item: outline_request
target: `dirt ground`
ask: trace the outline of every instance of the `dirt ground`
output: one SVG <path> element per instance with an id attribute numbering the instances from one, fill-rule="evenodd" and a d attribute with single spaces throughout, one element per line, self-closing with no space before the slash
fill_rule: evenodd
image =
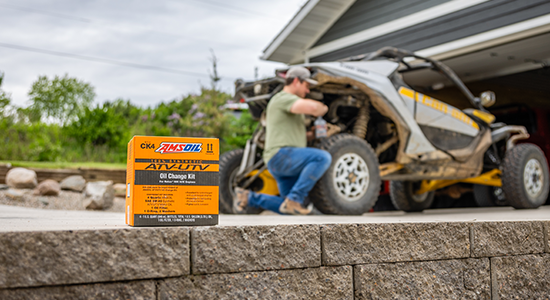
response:
<path id="1" fill-rule="evenodd" d="M 83 203 L 84 195 L 83 193 L 62 190 L 58 196 L 47 196 L 33 195 L 33 189 L 26 189 L 16 190 L 24 193 L 21 199 L 12 199 L 5 194 L 9 190 L 5 189 L 0 191 L 0 204 L 7 205 L 27 207 L 46 209 L 65 210 L 86 210 Z M 103 211 L 116 212 L 124 212 L 125 202 L 125 198 L 115 197 L 113 202 L 113 206 Z"/>

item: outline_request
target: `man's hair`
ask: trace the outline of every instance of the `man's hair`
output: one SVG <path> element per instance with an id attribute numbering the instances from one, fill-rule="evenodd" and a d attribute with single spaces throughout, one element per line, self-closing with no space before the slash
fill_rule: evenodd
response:
<path id="1" fill-rule="evenodd" d="M 299 77 L 287 77 L 285 80 L 285 86 L 290 85 L 293 83 L 294 79 L 294 78 L 298 78 L 298 80 L 299 80 L 301 84 L 304 80 Z"/>

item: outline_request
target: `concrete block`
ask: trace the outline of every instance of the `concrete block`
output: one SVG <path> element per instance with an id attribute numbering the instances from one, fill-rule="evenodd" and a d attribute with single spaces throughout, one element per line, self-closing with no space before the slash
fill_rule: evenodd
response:
<path id="1" fill-rule="evenodd" d="M 77 300 L 92 299 L 96 300 L 127 299 L 156 299 L 156 290 L 155 281 L 136 281 L 120 283 L 108 283 L 62 286 L 31 288 L 0 290 L 0 299 L 7 300 L 18 300 L 22 299 L 31 300 Z"/>
<path id="2" fill-rule="evenodd" d="M 161 300 L 174 299 L 295 299 L 353 299 L 352 266 L 342 266 L 340 267 L 327 267 L 304 269 L 241 273 L 225 274 L 195 275 L 163 280 L 159 282 L 159 294 Z"/>
<path id="3" fill-rule="evenodd" d="M 71 284 L 143 279 L 185 275 L 189 273 L 189 228 L 144 228 L 138 229 L 83 231 L 14 232 L 0 233 L 0 288 L 5 288 Z"/>
<path id="4" fill-rule="evenodd" d="M 538 255 L 528 255 L 504 257 L 495 257 L 491 258 L 492 295 L 494 300 L 503 299 L 550 299 L 550 254 L 540 254 Z"/>
<path id="5" fill-rule="evenodd" d="M 540 253 L 544 253 L 544 236 L 542 222 L 525 221 L 527 222 L 488 222 L 472 223 L 472 232 L 473 238 L 472 253 L 472 257 L 487 257 L 509 255 Z"/>
<path id="6" fill-rule="evenodd" d="M 438 261 L 371 264 L 355 266 L 354 275 L 355 299 L 491 299 L 490 280 L 490 264 L 488 258 L 478 259 L 444 260 Z"/>
<path id="7" fill-rule="evenodd" d="M 342 265 L 371 263 L 462 258 L 470 257 L 470 244 L 468 223 L 397 223 L 395 224 L 346 224 L 322 225 L 321 230 L 323 255 L 322 260 L 324 265 Z"/>
<path id="8" fill-rule="evenodd" d="M 270 270 L 313 267 L 318 267 L 321 263 L 320 236 L 318 225 L 283 225 L 279 226 L 249 226 L 193 228 L 191 232 L 191 245 L 192 274 L 204 274 Z"/>
<path id="9" fill-rule="evenodd" d="M 544 241 L 545 251 L 546 253 L 550 253 L 550 221 L 547 221 L 543 223 L 544 229 Z"/>

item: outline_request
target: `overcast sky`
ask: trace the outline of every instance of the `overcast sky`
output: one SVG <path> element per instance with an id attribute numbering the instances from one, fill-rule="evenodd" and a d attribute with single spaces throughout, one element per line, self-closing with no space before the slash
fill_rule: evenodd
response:
<path id="1" fill-rule="evenodd" d="M 0 70 L 5 73 L 2 89 L 11 94 L 12 104 L 19 106 L 27 105 L 29 88 L 39 75 L 54 76 L 67 74 L 89 83 L 95 87 L 97 103 L 120 98 L 127 99 L 139 106 L 153 106 L 162 101 L 168 101 L 190 93 L 198 93 L 201 85 L 210 86 L 208 74 L 211 70 L 210 49 L 214 51 L 218 59 L 218 72 L 222 79 L 219 85 L 223 91 L 233 93 L 233 83 L 236 78 L 254 80 L 256 66 L 260 78 L 274 76 L 274 69 L 285 65 L 259 60 L 262 52 L 307 0 L 287 0 L 269 1 L 247 0 L 162 0 L 154 1 L 122 0 L 51 0 L 47 1 L 31 0 L 7 1 L 0 0 Z M 123 66 L 118 64 L 130 64 L 138 67 Z"/>

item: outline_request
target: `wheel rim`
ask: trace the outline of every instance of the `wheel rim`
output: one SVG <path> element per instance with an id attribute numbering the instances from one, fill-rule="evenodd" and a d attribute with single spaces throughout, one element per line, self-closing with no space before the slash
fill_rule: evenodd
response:
<path id="1" fill-rule="evenodd" d="M 525 190 L 530 197 L 534 197 L 538 196 L 541 192 L 543 187 L 543 172 L 542 167 L 539 161 L 535 159 L 530 159 L 525 166 L 523 177 Z"/>
<path id="2" fill-rule="evenodd" d="M 412 197 L 411 197 L 414 202 L 421 203 L 425 201 L 426 201 L 427 198 L 429 193 L 427 192 L 419 195 L 413 194 L 412 193 Z"/>
<path id="3" fill-rule="evenodd" d="M 239 168 L 235 168 L 231 173 L 229 177 L 230 187 L 230 193 L 233 200 L 236 196 L 235 191 L 234 191 L 237 186 L 236 178 L 236 174 L 238 173 Z"/>
<path id="4" fill-rule="evenodd" d="M 506 200 L 504 192 L 502 188 L 500 187 L 494 187 L 493 186 L 492 191 L 494 198 L 495 204 L 500 205 L 504 205 L 506 204 Z"/>
<path id="5" fill-rule="evenodd" d="M 351 202 L 357 201 L 359 199 L 366 193 L 370 180 L 369 171 L 366 163 L 362 157 L 354 153 L 347 153 L 339 158 L 336 162 L 333 171 L 333 181 L 335 190 L 342 196 L 344 200 Z"/>
<path id="6" fill-rule="evenodd" d="M 414 202 L 418 203 L 422 203 L 427 200 L 428 196 L 429 196 L 429 192 L 426 192 L 422 194 L 415 194 L 415 191 L 419 189 L 421 185 L 421 181 L 417 182 L 413 182 L 410 184 L 411 192 L 410 191 L 411 198 Z"/>

